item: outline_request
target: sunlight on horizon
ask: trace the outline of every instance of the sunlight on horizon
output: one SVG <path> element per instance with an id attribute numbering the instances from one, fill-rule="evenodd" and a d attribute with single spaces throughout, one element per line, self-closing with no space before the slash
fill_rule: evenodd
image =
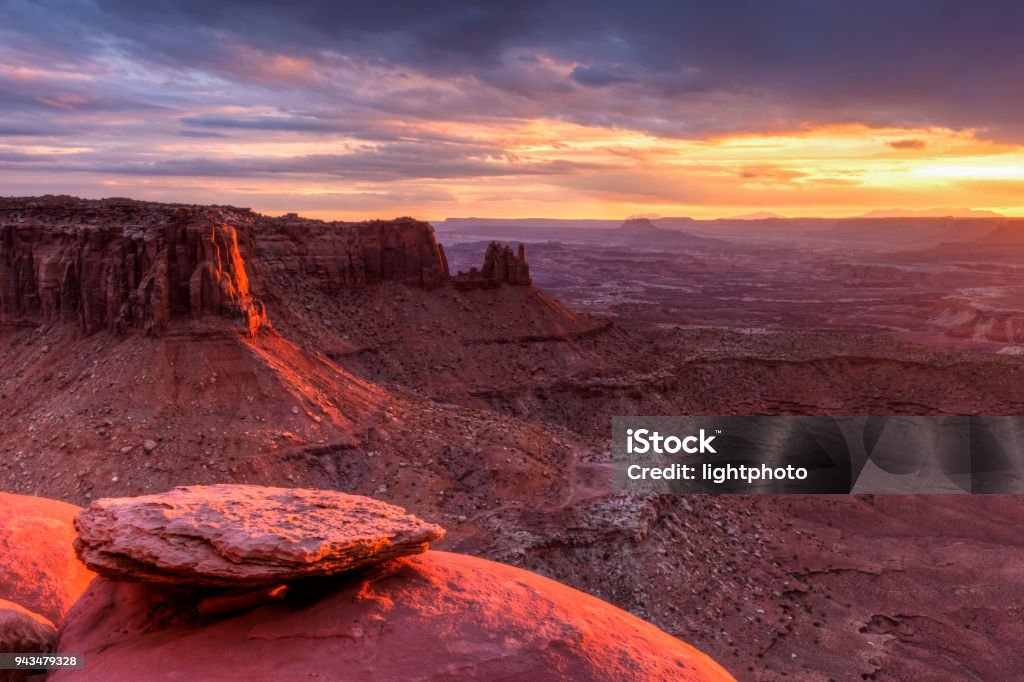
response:
<path id="1" fill-rule="evenodd" d="M 388 152 L 381 143 L 340 136 L 310 141 L 287 132 L 162 146 L 177 154 L 200 150 L 205 157 L 252 167 L 254 173 L 244 179 L 211 177 L 201 185 L 185 176 L 107 178 L 102 186 L 122 193 L 169 200 L 231 200 L 269 213 L 296 211 L 312 216 L 343 219 L 410 214 L 434 220 L 459 216 L 524 218 L 531 217 L 619 219 L 631 214 L 648 213 L 709 219 L 764 210 L 791 216 L 839 217 L 892 208 L 916 210 L 947 206 L 992 210 L 1008 215 L 1024 215 L 1015 185 L 997 181 L 1024 179 L 1020 147 L 987 141 L 975 133 L 940 129 L 874 129 L 859 125 L 832 126 L 772 134 L 737 134 L 708 139 L 672 139 L 638 132 L 537 119 L 514 126 L 456 126 L 433 122 L 415 131 L 415 136 L 459 137 L 457 144 L 476 144 L 487 151 L 473 157 L 468 177 L 429 177 L 436 170 L 429 160 L 421 163 L 419 178 L 373 177 L 331 180 L 330 173 L 344 168 L 347 159 Z M 261 163 L 285 163 L 283 170 L 261 174 Z M 321 162 L 321 174 L 303 173 L 300 165 Z M 81 150 L 62 149 L 61 155 L 73 155 Z M 294 162 L 299 170 L 291 172 L 287 164 Z"/>

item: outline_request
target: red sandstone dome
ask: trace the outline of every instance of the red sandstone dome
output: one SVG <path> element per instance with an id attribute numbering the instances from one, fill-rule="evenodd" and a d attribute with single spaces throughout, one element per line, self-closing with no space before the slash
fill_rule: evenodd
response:
<path id="1" fill-rule="evenodd" d="M 85 653 L 86 669 L 53 673 L 50 680 L 180 680 L 184 679 L 295 680 L 631 680 L 714 681 L 734 679 L 707 655 L 612 605 L 525 570 L 458 554 L 433 551 L 384 564 L 358 577 L 343 576 L 313 585 L 296 584 L 288 598 L 239 615 L 217 618 L 199 616 L 180 590 L 98 578 L 68 615 L 61 629 L 58 650 Z"/>
<path id="2" fill-rule="evenodd" d="M 75 535 L 73 520 L 80 509 L 72 505 L 49 499 L 4 493 L 0 493 L 0 598 L 17 604 L 57 624 L 95 575 L 76 558 L 72 545 Z"/>
<path id="3" fill-rule="evenodd" d="M 47 653 L 51 651 L 56 635 L 54 624 L 44 617 L 10 601 L 0 599 L 0 653 Z M 10 682 L 24 680 L 28 671 L 0 671 L 0 682 Z"/>

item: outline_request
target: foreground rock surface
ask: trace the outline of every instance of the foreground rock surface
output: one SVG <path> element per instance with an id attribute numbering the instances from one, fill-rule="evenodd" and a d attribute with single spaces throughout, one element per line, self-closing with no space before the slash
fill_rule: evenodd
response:
<path id="1" fill-rule="evenodd" d="M 0 652 L 7 653 L 36 652 L 47 652 L 51 650 L 56 633 L 54 625 L 50 620 L 25 608 L 19 604 L 0 598 Z"/>
<path id="2" fill-rule="evenodd" d="M 312 595 L 297 589 L 285 601 L 231 618 L 203 620 L 190 615 L 192 607 L 179 589 L 98 578 L 67 617 L 59 639 L 59 649 L 85 653 L 86 669 L 53 674 L 50 680 L 189 679 L 293 680 L 298 679 L 366 680 L 552 679 L 571 680 L 644 680 L 709 681 L 734 679 L 709 657 L 677 639 L 607 603 L 527 571 L 463 555 L 433 551 L 376 568 L 358 578 L 321 582 Z"/>
<path id="3" fill-rule="evenodd" d="M 51 651 L 56 637 L 56 631 L 52 623 L 44 617 L 34 613 L 15 603 L 0 598 L 0 653 L 46 653 Z M 0 670 L 0 682 L 18 682 L 28 678 L 29 673 L 36 671 L 20 670 Z"/>
<path id="4" fill-rule="evenodd" d="M 0 599 L 15 603 L 54 622 L 58 622 L 70 606 L 81 594 L 94 576 L 76 557 L 71 545 L 75 536 L 73 521 L 80 508 L 63 502 L 37 497 L 0 493 Z"/>
<path id="5" fill-rule="evenodd" d="M 331 491 L 277 488 L 243 485 L 183 486 L 169 492 L 139 497 L 96 500 L 74 520 L 79 536 L 74 545 L 84 563 L 99 573 L 121 579 L 200 585 L 239 586 L 269 585 L 305 577 L 329 575 L 424 551 L 430 542 L 442 538 L 445 530 L 406 513 L 401 508 L 369 498 Z"/>

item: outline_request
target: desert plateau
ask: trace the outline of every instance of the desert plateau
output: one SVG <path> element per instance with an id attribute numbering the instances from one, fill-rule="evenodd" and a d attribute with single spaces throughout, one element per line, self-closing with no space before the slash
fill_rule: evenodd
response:
<path id="1" fill-rule="evenodd" d="M 0 0 L 0 682 L 1010 682 L 1024 679 L 1024 93 L 1024 4 L 1007 0 L 716 1 L 524 0 L 513 3 L 317 0 Z"/>
<path id="2" fill-rule="evenodd" d="M 774 251 L 743 256 L 743 247 L 679 232 L 574 234 L 507 247 L 466 228 L 445 248 L 430 225 L 410 219 L 357 223 L 327 223 L 288 216 L 273 218 L 242 209 L 40 197 L 4 200 L 0 208 L 0 258 L 3 390 L 0 479 L 7 491 L 89 505 L 192 485 L 228 484 L 342 491 L 393 503 L 448 529 L 437 548 L 526 568 L 608 601 L 704 651 L 740 679 L 847 679 L 851 668 L 863 679 L 959 676 L 1006 680 L 1022 672 L 1019 656 L 974 657 L 972 645 L 1009 650 L 1021 633 L 1006 596 L 1020 593 L 1021 542 L 1010 521 L 1024 514 L 1020 498 L 1003 496 L 643 497 L 618 495 L 611 489 L 607 445 L 610 416 L 624 414 L 1007 414 L 1021 411 L 1020 357 L 1012 339 L 950 337 L 932 314 L 936 300 L 905 301 L 898 280 L 872 292 L 903 305 L 900 329 L 879 331 L 876 318 L 860 322 L 854 305 L 831 317 L 765 317 L 755 328 L 734 323 L 751 288 L 730 297 L 699 290 L 729 255 L 767 260 Z M 815 288 L 862 290 L 852 266 L 817 270 Z M 690 310 L 685 296 L 660 299 L 670 281 L 681 287 L 690 277 L 683 263 L 698 263 L 691 296 L 720 307 Z M 774 267 L 758 269 L 771 298 L 815 274 L 771 279 Z M 965 572 L 996 564 L 1005 568 L 970 590 L 957 587 Z M 884 261 L 943 251 L 899 244 L 872 257 Z M 992 286 L 983 272 L 964 274 L 965 286 Z M 779 272 L 797 269 L 779 248 Z M 80 554 L 95 571 L 110 563 Z M 801 258 L 810 271 L 815 256 L 805 247 Z M 833 263 L 828 240 L 819 257 Z M 922 334 L 910 344 L 905 328 Z"/>

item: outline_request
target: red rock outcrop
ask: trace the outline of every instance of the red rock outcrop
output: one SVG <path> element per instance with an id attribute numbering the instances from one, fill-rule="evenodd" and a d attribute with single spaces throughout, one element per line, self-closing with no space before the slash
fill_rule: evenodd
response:
<path id="1" fill-rule="evenodd" d="M 977 242 L 1003 244 L 1017 246 L 1024 245 L 1024 220 L 1016 219 L 1010 219 L 997 227 L 989 234 L 977 240 Z"/>
<path id="2" fill-rule="evenodd" d="M 430 542 L 442 538 L 445 530 L 406 513 L 403 509 L 373 499 L 326 490 L 287 489 L 245 485 L 184 486 L 169 492 L 132 498 L 101 499 L 93 502 L 74 519 L 79 536 L 73 544 L 84 563 L 101 574 L 122 579 L 200 585 L 239 586 L 273 585 L 304 577 L 329 575 L 424 551 Z"/>
<path id="3" fill-rule="evenodd" d="M 238 320 L 250 337 L 269 322 L 260 293 L 260 278 L 302 279 L 328 293 L 390 281 L 430 289 L 451 282 L 446 257 L 429 224 L 409 218 L 353 223 L 306 220 L 292 214 L 277 219 L 233 207 L 162 204 L 116 199 L 92 201 L 66 197 L 0 199 L 0 325 L 33 325 L 56 321 L 77 323 L 87 335 L 105 328 L 116 333 L 134 329 L 157 335 L 175 318 L 193 319 L 209 315 Z M 525 284 L 531 283 L 522 246 L 517 257 L 510 249 L 494 244 L 488 249 L 483 270 L 473 277 L 489 287 L 500 283 Z"/>
<path id="4" fill-rule="evenodd" d="M 333 292 L 343 287 L 360 286 L 392 281 L 430 288 L 445 284 L 449 278 L 447 262 L 430 224 L 407 217 L 389 221 L 379 220 L 355 223 L 331 222 L 303 219 L 292 214 L 281 218 L 260 218 L 258 225 L 257 254 L 258 262 L 256 267 L 263 272 L 302 276 L 318 280 L 323 290 Z"/>
<path id="5" fill-rule="evenodd" d="M 382 565 L 358 576 L 342 576 L 314 585 L 296 585 L 287 598 L 233 617 L 214 619 L 197 616 L 188 595 L 156 586 L 97 579 L 67 617 L 59 635 L 58 650 L 85 653 L 85 669 L 53 673 L 50 680 L 193 679 L 297 680 L 310 678 L 356 680 L 447 680 L 486 679 L 722 681 L 734 679 L 710 658 L 694 648 L 610 604 L 527 571 L 463 555 L 434 551 Z"/>
<path id="6" fill-rule="evenodd" d="M 16 603 L 0 599 L 0 652 L 12 654 L 23 653 L 48 653 L 52 651 L 56 635 L 56 629 L 49 620 L 24 608 Z M 21 682 L 28 679 L 38 671 L 22 669 L 23 670 L 0 670 L 0 682 Z"/>
<path id="7" fill-rule="evenodd" d="M 618 229 L 623 231 L 644 232 L 648 232 L 663 231 L 649 218 L 629 218 L 623 222 Z"/>
<path id="8" fill-rule="evenodd" d="M 245 263 L 252 250 L 251 213 L 215 207 L 200 208 L 119 200 L 87 201 L 61 197 L 30 200 L 9 199 L 0 202 L 0 323 L 31 324 L 54 321 L 75 322 L 88 334 L 103 329 L 122 331 L 133 328 L 158 333 L 172 318 L 212 314 L 241 319 L 247 331 L 252 334 L 266 321 L 262 303 L 251 295 Z"/>
<path id="9" fill-rule="evenodd" d="M 56 623 L 85 589 L 94 576 L 75 556 L 72 546 L 75 535 L 72 521 L 81 508 L 51 499 L 0 493 L 0 599 L 13 602 Z"/>
<path id="10" fill-rule="evenodd" d="M 930 321 L 943 330 L 945 335 L 952 338 L 981 342 L 985 341 L 1006 344 L 1020 344 L 1024 339 L 1024 307 L 1020 304 L 1015 288 L 1004 292 L 992 292 L 992 297 L 949 297 L 932 307 L 933 315 Z"/>
<path id="11" fill-rule="evenodd" d="M 480 269 L 472 268 L 467 272 L 460 272 L 454 279 L 456 287 L 461 289 L 492 288 L 502 284 L 521 285 L 530 285 L 532 281 L 525 255 L 525 246 L 520 244 L 516 253 L 510 246 L 491 241 L 486 251 L 483 264 Z"/>

